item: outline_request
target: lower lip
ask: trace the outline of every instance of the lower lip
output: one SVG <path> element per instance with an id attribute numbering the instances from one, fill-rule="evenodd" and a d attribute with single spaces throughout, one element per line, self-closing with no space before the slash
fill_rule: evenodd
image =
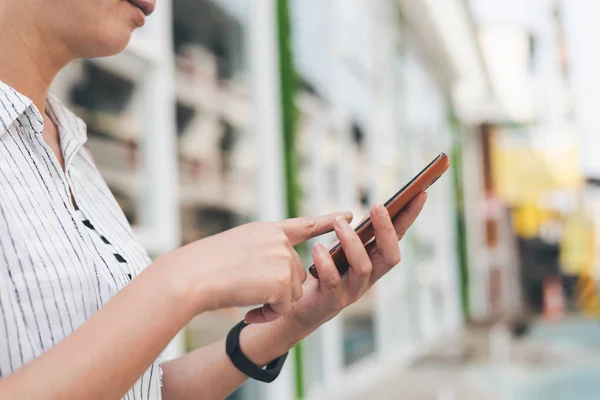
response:
<path id="1" fill-rule="evenodd" d="M 141 27 L 142 26 L 145 24 L 145 19 L 146 17 L 144 13 L 141 9 L 134 5 L 128 2 L 134 9 L 136 14 L 135 17 L 136 24 Z"/>

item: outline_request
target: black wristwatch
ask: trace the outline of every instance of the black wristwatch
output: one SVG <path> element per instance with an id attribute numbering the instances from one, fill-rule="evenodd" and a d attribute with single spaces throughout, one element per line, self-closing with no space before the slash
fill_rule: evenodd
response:
<path id="1" fill-rule="evenodd" d="M 264 368 L 259 367 L 246 357 L 240 348 L 239 339 L 240 334 L 243 328 L 247 326 L 246 322 L 242 321 L 230 330 L 226 340 L 226 352 L 229 357 L 236 368 L 249 377 L 259 381 L 269 383 L 274 381 L 279 375 L 287 357 L 288 352 L 272 361 Z"/>

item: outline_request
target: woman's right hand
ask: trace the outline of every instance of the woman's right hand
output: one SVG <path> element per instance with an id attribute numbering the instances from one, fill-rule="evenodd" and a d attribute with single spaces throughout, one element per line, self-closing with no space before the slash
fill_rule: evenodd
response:
<path id="1" fill-rule="evenodd" d="M 179 270 L 178 274 L 191 286 L 191 291 L 198 313 L 229 307 L 246 307 L 260 305 L 266 321 L 274 320 L 288 309 L 291 304 L 302 296 L 302 285 L 307 275 L 299 256 L 295 251 L 294 246 L 316 236 L 332 231 L 335 219 L 340 216 L 348 221 L 352 220 L 352 213 L 337 213 L 317 217 L 297 218 L 276 222 L 253 222 L 195 242 L 181 248 L 172 253 L 174 264 Z"/>

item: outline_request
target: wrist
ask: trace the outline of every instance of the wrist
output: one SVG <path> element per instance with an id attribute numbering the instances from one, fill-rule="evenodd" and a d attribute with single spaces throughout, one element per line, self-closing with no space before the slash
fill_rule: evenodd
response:
<path id="1" fill-rule="evenodd" d="M 308 336 L 325 323 L 335 317 L 338 313 L 332 313 L 325 315 L 300 318 L 293 312 L 288 312 L 281 318 L 282 324 L 286 325 L 286 330 L 290 332 L 294 332 L 294 336 L 302 338 L 300 340 Z"/>
<path id="2" fill-rule="evenodd" d="M 306 336 L 302 334 L 285 322 L 283 318 L 279 318 L 269 323 L 257 324 L 250 324 L 241 331 L 240 336 L 240 345 L 241 349 L 248 359 L 252 361 L 253 363 L 262 367 L 291 349 Z"/>
<path id="3" fill-rule="evenodd" d="M 190 319 L 201 313 L 212 310 L 211 301 L 214 301 L 214 296 L 211 296 L 211 291 L 208 279 L 199 279 L 199 277 L 191 276 L 185 268 L 180 268 L 188 263 L 185 246 L 168 253 L 158 258 L 152 266 L 161 274 L 160 278 L 169 294 L 169 296 L 175 298 L 180 306 L 189 314 Z"/>

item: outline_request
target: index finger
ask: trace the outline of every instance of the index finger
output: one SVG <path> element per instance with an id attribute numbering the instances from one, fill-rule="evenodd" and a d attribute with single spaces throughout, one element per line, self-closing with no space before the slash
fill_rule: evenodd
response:
<path id="1" fill-rule="evenodd" d="M 333 231 L 333 225 L 336 217 L 341 216 L 349 222 L 352 222 L 353 214 L 350 212 L 339 212 L 326 215 L 313 217 L 301 217 L 284 220 L 278 223 L 290 241 L 290 243 L 294 246 L 307 240 L 320 235 Z"/>

